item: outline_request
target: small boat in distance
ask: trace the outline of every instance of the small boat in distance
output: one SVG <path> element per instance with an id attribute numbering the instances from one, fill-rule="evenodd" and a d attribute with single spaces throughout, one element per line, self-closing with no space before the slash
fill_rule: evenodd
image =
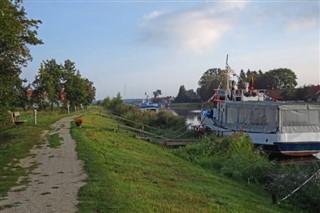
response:
<path id="1" fill-rule="evenodd" d="M 140 107 L 141 111 L 145 111 L 148 110 L 158 112 L 160 108 L 160 105 L 157 103 L 152 103 L 152 101 L 150 100 L 148 95 L 146 93 L 145 96 L 146 94 L 146 99 L 144 99 L 140 105 Z"/>
<path id="2" fill-rule="evenodd" d="M 315 154 L 320 152 L 320 104 L 300 103 L 294 103 L 278 102 L 267 96 L 265 90 L 256 90 L 249 84 L 245 90 L 235 89 L 234 84 L 231 84 L 228 78 L 226 89 L 216 89 L 213 96 L 208 102 L 213 104 L 213 108 L 202 109 L 201 118 L 201 123 L 204 128 L 208 128 L 218 135 L 230 135 L 236 132 L 243 132 L 251 138 L 256 147 L 260 147 L 269 152 L 281 153 L 285 155 L 294 156 L 306 156 Z M 231 68 L 227 64 L 227 70 Z"/>

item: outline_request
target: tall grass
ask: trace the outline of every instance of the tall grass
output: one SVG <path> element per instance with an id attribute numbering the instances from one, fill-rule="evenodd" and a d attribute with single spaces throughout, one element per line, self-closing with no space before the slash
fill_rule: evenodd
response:
<path id="1" fill-rule="evenodd" d="M 172 150 L 173 153 L 181 157 L 201 165 L 203 167 L 215 171 L 219 171 L 224 175 L 239 180 L 245 180 L 249 182 L 259 182 L 263 181 L 264 177 L 269 174 L 273 167 L 273 164 L 269 162 L 266 156 L 260 153 L 260 151 L 254 149 L 253 145 L 248 137 L 243 134 L 239 133 L 230 137 L 218 138 L 216 136 L 212 136 L 205 139 L 200 143 L 187 146 L 183 148 Z"/>
<path id="2" fill-rule="evenodd" d="M 298 187 L 313 174 L 320 169 L 320 162 L 316 161 L 312 163 L 308 162 L 300 163 L 283 164 L 278 162 L 269 160 L 265 154 L 259 150 L 254 149 L 253 144 L 247 136 L 241 133 L 237 133 L 229 137 L 222 138 L 218 138 L 214 136 L 205 139 L 200 143 L 173 150 L 172 152 L 177 155 L 213 172 L 217 172 L 237 180 L 256 184 L 270 193 L 273 197 L 275 202 L 279 201 Z M 282 203 L 290 203 L 299 208 L 304 209 L 309 212 L 317 212 L 320 208 L 320 180 L 315 178 L 305 186 L 300 189 Z"/>

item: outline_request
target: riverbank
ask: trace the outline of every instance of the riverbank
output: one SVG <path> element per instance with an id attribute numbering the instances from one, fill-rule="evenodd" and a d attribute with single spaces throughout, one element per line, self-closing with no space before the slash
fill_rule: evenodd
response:
<path id="1" fill-rule="evenodd" d="M 79 156 L 85 163 L 85 168 L 89 176 L 86 185 L 81 188 L 79 195 L 79 212 L 295 212 L 292 208 L 276 206 L 272 204 L 271 196 L 253 185 L 249 186 L 212 173 L 207 170 L 186 161 L 172 154 L 170 150 L 116 131 L 118 125 L 114 120 L 94 114 L 83 116 L 84 121 L 83 128 L 72 128 L 72 135 L 78 143 L 78 149 Z"/>

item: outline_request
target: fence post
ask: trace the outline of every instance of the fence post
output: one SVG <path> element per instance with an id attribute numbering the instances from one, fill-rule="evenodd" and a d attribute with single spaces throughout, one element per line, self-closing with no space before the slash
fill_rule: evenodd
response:
<path id="1" fill-rule="evenodd" d="M 34 120 L 34 124 L 37 125 L 37 110 L 35 109 L 33 110 Z"/>
<path id="2" fill-rule="evenodd" d="M 144 125 L 142 125 L 142 137 L 144 137 Z"/>

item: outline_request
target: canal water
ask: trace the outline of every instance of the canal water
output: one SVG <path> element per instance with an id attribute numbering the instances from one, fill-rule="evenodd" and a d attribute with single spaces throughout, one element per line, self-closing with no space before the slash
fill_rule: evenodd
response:
<path id="1" fill-rule="evenodd" d="M 186 124 L 190 124 L 192 126 L 196 126 L 200 125 L 200 115 L 201 111 L 202 110 L 193 108 L 187 107 L 183 107 L 185 108 L 171 108 L 172 111 L 178 115 L 184 117 L 186 121 Z"/>

